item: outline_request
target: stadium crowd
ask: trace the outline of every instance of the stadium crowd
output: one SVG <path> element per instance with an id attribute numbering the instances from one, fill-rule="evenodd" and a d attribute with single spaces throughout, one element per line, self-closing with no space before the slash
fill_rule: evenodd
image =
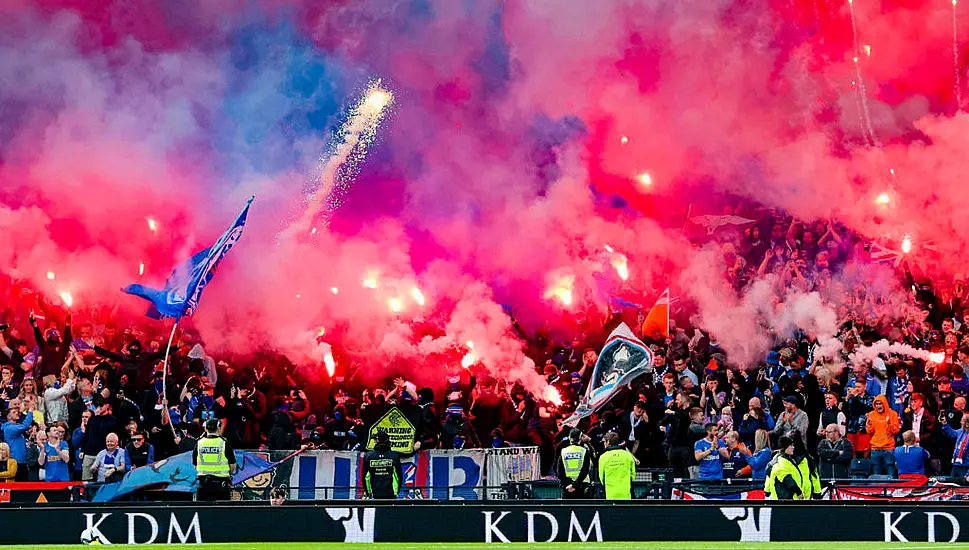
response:
<path id="1" fill-rule="evenodd" d="M 907 291 L 878 295 L 866 278 L 875 263 L 867 244 L 831 222 L 801 223 L 777 212 L 737 208 L 726 213 L 756 221 L 721 228 L 703 244 L 722 253 L 725 279 L 740 294 L 755 281 L 768 281 L 779 300 L 788 290 L 817 291 L 838 317 L 841 362 L 820 358 L 816 336 L 803 331 L 770 335 L 776 345 L 756 364 L 733 363 L 716 336 L 691 325 L 690 305 L 682 302 L 673 313 L 668 335 L 645 339 L 654 353 L 654 371 L 631 382 L 608 405 L 579 425 L 592 448 L 601 453 L 606 435 L 615 431 L 641 468 L 672 468 L 676 476 L 709 479 L 744 477 L 763 478 L 772 453 L 782 438 L 796 438 L 818 462 L 823 477 L 948 475 L 962 479 L 969 473 L 969 417 L 964 417 L 969 387 L 969 308 L 963 308 L 967 288 L 963 280 L 935 288 L 912 273 L 904 260 L 889 268 Z M 630 311 L 611 311 L 607 322 L 562 339 L 542 331 L 530 333 L 515 323 L 527 354 L 562 398 L 557 405 L 477 369 L 452 364 L 439 384 L 415 384 L 400 370 L 381 383 L 364 382 L 358 357 L 330 379 L 317 383 L 273 350 L 262 349 L 248 357 L 212 358 L 194 330 L 181 330 L 169 358 L 169 375 L 162 376 L 167 335 L 143 321 L 128 323 L 118 313 L 91 307 L 78 321 L 8 279 L 0 287 L 6 292 L 5 327 L 0 333 L 0 403 L 4 420 L 0 448 L 0 480 L 114 480 L 128 470 L 192 448 L 207 418 L 223 419 L 225 436 L 237 449 L 297 449 L 302 443 L 333 450 L 358 449 L 369 427 L 394 405 L 417 427 L 417 449 L 535 445 L 541 448 L 542 472 L 555 473 L 556 452 L 566 443 L 570 429 L 562 424 L 586 389 L 604 339 Z M 897 355 L 852 362 L 853 350 L 881 339 L 945 353 L 938 362 Z"/>

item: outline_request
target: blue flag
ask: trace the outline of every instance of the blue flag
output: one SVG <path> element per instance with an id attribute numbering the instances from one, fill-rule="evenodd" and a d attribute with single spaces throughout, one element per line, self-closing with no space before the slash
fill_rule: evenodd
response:
<path id="1" fill-rule="evenodd" d="M 241 237 L 246 222 L 249 208 L 255 197 L 251 197 L 247 202 L 244 208 L 233 224 L 219 239 L 214 245 L 192 256 L 189 260 L 177 267 L 165 283 L 164 289 L 156 289 L 137 284 L 133 284 L 123 288 L 124 292 L 144 298 L 152 303 L 146 315 L 153 319 L 172 318 L 178 320 L 185 316 L 191 316 L 197 308 L 203 290 L 214 276 L 218 264 Z"/>
<path id="2" fill-rule="evenodd" d="M 192 452 L 188 451 L 150 465 L 129 470 L 120 481 L 100 486 L 92 502 L 108 502 L 140 490 L 151 489 L 173 492 L 186 492 L 191 493 L 197 491 L 197 473 L 192 461 Z M 253 477 L 269 470 L 278 465 L 255 454 L 244 451 L 235 451 L 235 456 L 240 469 L 232 476 L 232 486 L 238 485 Z"/>

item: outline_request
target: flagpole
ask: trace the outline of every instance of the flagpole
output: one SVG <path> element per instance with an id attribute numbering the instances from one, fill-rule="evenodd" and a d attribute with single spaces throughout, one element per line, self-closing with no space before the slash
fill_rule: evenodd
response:
<path id="1" fill-rule="evenodd" d="M 164 406 L 166 409 L 163 414 L 168 414 L 167 393 L 167 375 L 170 355 L 173 342 L 180 319 L 179 317 L 174 323 L 166 349 L 164 360 L 163 377 L 162 398 L 165 403 Z M 173 436 L 177 436 L 176 431 L 169 415 L 169 424 L 173 434 Z"/>

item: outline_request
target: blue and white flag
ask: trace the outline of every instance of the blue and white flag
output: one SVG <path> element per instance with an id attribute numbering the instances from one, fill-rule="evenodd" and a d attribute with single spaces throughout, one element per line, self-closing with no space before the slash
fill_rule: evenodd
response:
<path id="1" fill-rule="evenodd" d="M 141 490 L 158 490 L 172 492 L 197 492 L 197 472 L 193 462 L 193 452 L 190 451 L 173 456 L 150 465 L 133 469 L 127 472 L 120 481 L 103 485 L 97 490 L 92 502 L 108 502 Z M 234 451 L 239 470 L 232 476 L 232 486 L 238 485 L 277 466 L 279 463 L 271 462 L 256 454 L 244 451 Z"/>
<path id="2" fill-rule="evenodd" d="M 247 202 L 244 208 L 233 224 L 219 239 L 214 245 L 196 254 L 175 269 L 161 290 L 148 287 L 138 284 L 133 284 L 123 288 L 124 292 L 138 296 L 150 301 L 152 305 L 146 315 L 154 319 L 171 318 L 178 320 L 184 316 L 191 316 L 197 308 L 203 290 L 213 277 L 219 263 L 242 236 L 250 205 L 255 197 L 251 197 Z"/>
<path id="3" fill-rule="evenodd" d="M 622 322 L 608 337 L 599 355 L 588 386 L 573 415 L 564 421 L 565 425 L 576 426 L 580 420 L 591 415 L 608 402 L 622 387 L 641 375 L 653 371 L 653 355 L 649 348 L 633 334 L 626 324 Z"/>

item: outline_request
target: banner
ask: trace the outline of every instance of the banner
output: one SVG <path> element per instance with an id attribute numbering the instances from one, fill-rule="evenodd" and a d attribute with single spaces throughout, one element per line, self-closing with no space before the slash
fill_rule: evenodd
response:
<path id="1" fill-rule="evenodd" d="M 589 416 L 605 404 L 625 385 L 641 375 L 651 371 L 653 367 L 653 353 L 631 331 L 626 324 L 622 323 L 611 333 L 602 349 L 593 371 L 591 379 L 581 400 L 573 415 L 564 421 L 564 425 L 575 426 L 582 419 Z"/>
<path id="2" fill-rule="evenodd" d="M 485 465 L 488 449 L 474 450 L 441 450 L 419 451 L 412 456 L 401 458 L 404 476 L 400 498 L 447 500 L 478 500 L 484 498 L 484 479 Z M 308 500 L 334 499 L 339 500 L 363 498 L 362 466 L 364 453 L 350 451 L 306 451 L 294 460 L 288 484 L 291 499 Z"/>
<path id="3" fill-rule="evenodd" d="M 488 449 L 486 468 L 488 492 L 487 498 L 496 500 L 506 498 L 506 492 L 500 488 L 507 483 L 537 480 L 541 477 L 539 447 L 512 447 L 510 448 Z"/>
<path id="4" fill-rule="evenodd" d="M 546 543 L 608 542 L 618 548 L 617 541 L 627 541 L 627 548 L 642 547 L 635 542 L 657 541 L 680 542 L 684 548 L 696 547 L 698 542 L 734 542 L 762 542 L 791 542 L 790 548 L 849 548 L 848 541 L 867 541 L 885 547 L 895 542 L 962 543 L 969 541 L 969 508 L 948 503 L 831 503 L 808 501 L 794 504 L 709 501 L 690 502 L 648 501 L 572 502 L 510 501 L 470 503 L 429 503 L 409 506 L 378 501 L 314 504 L 291 503 L 278 507 L 248 503 L 139 503 L 90 506 L 75 504 L 24 505 L 0 508 L 0 527 L 4 544 L 34 546 L 93 544 L 141 544 L 194 545 L 219 542 L 252 547 L 258 543 L 402 543 L 413 544 L 442 543 L 459 548 L 474 543 L 529 543 L 529 548 Z"/>
<path id="5" fill-rule="evenodd" d="M 191 493 L 196 491 L 197 474 L 192 458 L 193 452 L 185 452 L 143 467 L 136 468 L 127 472 L 120 481 L 99 486 L 92 502 L 108 502 L 140 490 L 148 489 Z M 233 476 L 233 484 L 240 484 L 271 469 L 274 465 L 262 456 L 245 451 L 234 451 L 239 470 Z"/>
<path id="6" fill-rule="evenodd" d="M 390 436 L 390 449 L 404 455 L 409 455 L 413 453 L 414 442 L 416 434 L 416 428 L 397 407 L 393 407 L 386 413 L 370 428 L 368 440 L 367 449 L 374 449 L 376 433 L 385 432 Z"/>

